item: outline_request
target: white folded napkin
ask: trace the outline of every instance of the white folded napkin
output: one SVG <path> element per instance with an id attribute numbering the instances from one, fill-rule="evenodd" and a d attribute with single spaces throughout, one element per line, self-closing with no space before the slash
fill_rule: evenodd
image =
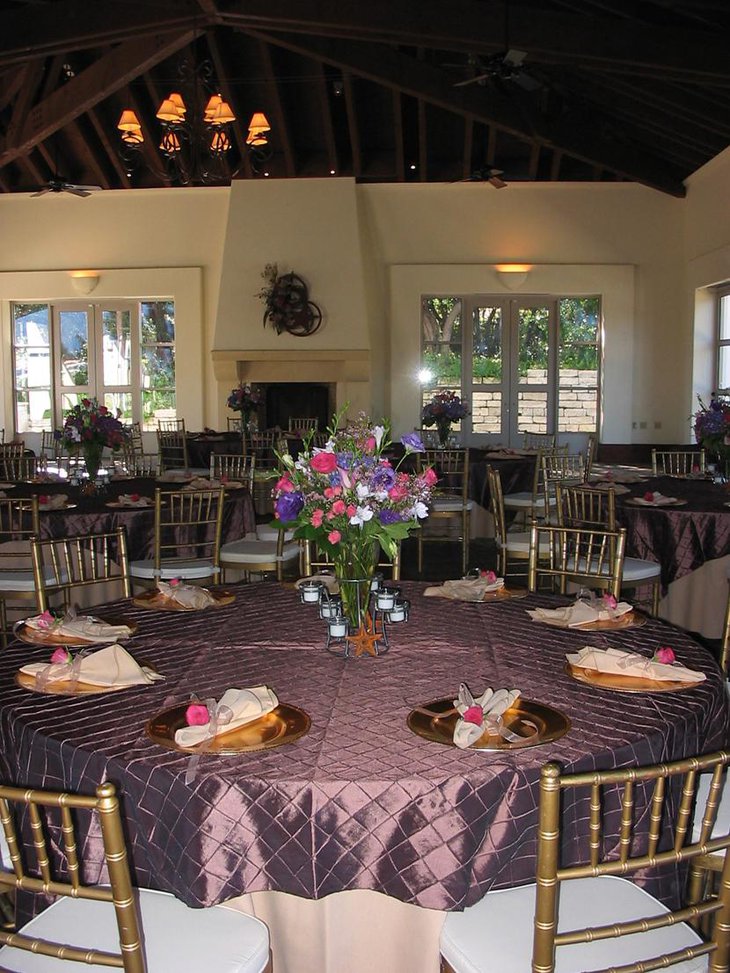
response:
<path id="1" fill-rule="evenodd" d="M 93 616 L 77 615 L 70 615 L 60 619 L 51 620 L 48 612 L 41 615 L 34 616 L 25 620 L 25 625 L 32 629 L 54 635 L 62 635 L 82 638 L 92 642 L 108 642 L 130 637 L 133 629 L 126 625 L 113 625 Z"/>
<path id="2" fill-rule="evenodd" d="M 39 503 L 40 509 L 59 509 L 64 508 L 68 500 L 68 495 L 61 493 L 57 494 L 52 494 L 47 496 L 45 502 Z"/>
<path id="3" fill-rule="evenodd" d="M 441 597 L 456 600 L 471 602 L 478 602 L 483 600 L 486 593 L 497 591 L 504 587 L 504 578 L 497 578 L 493 582 L 484 577 L 470 577 L 456 580 L 446 580 L 443 585 L 428 587 L 423 594 L 428 597 Z"/>
<path id="4" fill-rule="evenodd" d="M 206 724 L 182 727 L 175 732 L 175 742 L 181 747 L 192 747 L 249 723 L 269 713 L 280 704 L 274 691 L 267 686 L 262 685 L 246 689 L 229 688 L 217 703 L 212 701 L 206 705 L 213 718 Z"/>
<path id="5" fill-rule="evenodd" d="M 599 480 L 601 481 L 592 482 L 583 486 L 583 488 L 599 492 L 607 492 L 612 489 L 616 496 L 622 495 L 630 493 L 630 489 L 618 482 L 607 480 Z"/>
<path id="6" fill-rule="evenodd" d="M 539 608 L 532 610 L 527 610 L 528 615 L 534 620 L 563 625 L 568 628 L 577 627 L 598 621 L 605 621 L 618 618 L 633 610 L 633 606 L 625 602 L 618 602 L 615 608 L 608 608 L 602 600 L 598 599 L 593 603 L 582 601 L 577 601 L 571 605 L 562 608 L 550 609 Z"/>
<path id="7" fill-rule="evenodd" d="M 216 603 L 216 599 L 207 589 L 179 582 L 175 585 L 162 581 L 158 581 L 158 590 L 165 597 L 184 607 L 192 609 L 201 609 Z"/>
<path id="8" fill-rule="evenodd" d="M 659 681 L 700 682 L 706 679 L 705 673 L 689 669 L 680 663 L 665 664 L 635 653 L 614 648 L 602 649 L 586 645 L 578 653 L 565 655 L 571 665 L 600 672 L 648 679 Z"/>
<path id="9" fill-rule="evenodd" d="M 145 507 L 153 505 L 154 501 L 150 497 L 137 495 L 138 494 L 120 494 L 117 499 L 118 503 L 124 506 L 131 507 Z"/>
<path id="10" fill-rule="evenodd" d="M 113 644 L 65 663 L 30 663 L 21 667 L 20 673 L 34 676 L 38 681 L 55 682 L 71 680 L 100 687 L 117 687 L 149 684 L 166 678 L 146 667 L 141 667 L 127 651 L 120 644 Z"/>
<path id="11" fill-rule="evenodd" d="M 183 490 L 191 491 L 198 490 L 214 489 L 219 488 L 221 484 L 218 480 L 213 480 L 203 477 L 194 477 L 191 481 L 184 486 Z"/>
<path id="12" fill-rule="evenodd" d="M 666 496 L 654 490 L 652 500 L 649 500 L 644 497 L 633 497 L 632 502 L 640 505 L 653 506 L 662 506 L 674 504 L 677 502 L 677 498 Z"/>
<path id="13" fill-rule="evenodd" d="M 521 695 L 520 690 L 497 689 L 487 688 L 484 693 L 474 698 L 465 684 L 461 684 L 458 699 L 454 701 L 454 706 L 460 714 L 454 729 L 453 740 L 454 744 L 461 749 L 469 748 L 481 738 L 484 733 L 488 731 L 493 735 L 499 735 L 506 739 L 519 738 L 502 727 L 502 715 L 515 701 Z M 482 717 L 479 723 L 479 708 L 482 712 Z"/>

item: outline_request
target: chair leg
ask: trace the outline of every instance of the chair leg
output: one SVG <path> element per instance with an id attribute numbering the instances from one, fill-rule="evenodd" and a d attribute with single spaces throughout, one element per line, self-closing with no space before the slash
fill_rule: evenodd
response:
<path id="1" fill-rule="evenodd" d="M 417 568 L 419 576 L 423 574 L 423 525 L 418 532 L 417 543 Z"/>
<path id="2" fill-rule="evenodd" d="M 652 598 L 652 614 L 655 618 L 658 616 L 660 596 L 661 584 L 659 578 L 653 583 Z"/>

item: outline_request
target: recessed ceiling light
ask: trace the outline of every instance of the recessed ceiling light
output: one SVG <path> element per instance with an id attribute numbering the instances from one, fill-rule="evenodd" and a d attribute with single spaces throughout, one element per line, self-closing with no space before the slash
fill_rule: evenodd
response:
<path id="1" fill-rule="evenodd" d="M 410 166 L 410 170 L 416 170 L 417 167 L 416 164 L 411 164 Z"/>

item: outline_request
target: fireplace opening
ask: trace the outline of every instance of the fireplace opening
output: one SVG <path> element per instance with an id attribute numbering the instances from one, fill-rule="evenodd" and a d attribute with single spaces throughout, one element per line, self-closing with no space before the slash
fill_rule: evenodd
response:
<path id="1" fill-rule="evenodd" d="M 288 430 L 290 418 L 317 418 L 318 428 L 323 431 L 328 427 L 335 409 L 335 385 L 330 383 L 302 383 L 288 382 L 259 384 L 265 390 L 264 403 L 265 409 L 264 424 L 268 429 L 277 426 L 284 430 Z"/>

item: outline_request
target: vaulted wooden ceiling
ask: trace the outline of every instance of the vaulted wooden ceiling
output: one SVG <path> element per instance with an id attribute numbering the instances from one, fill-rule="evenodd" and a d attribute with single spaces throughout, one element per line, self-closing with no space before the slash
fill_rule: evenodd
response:
<path id="1" fill-rule="evenodd" d="M 482 177 L 491 166 L 503 170 L 505 181 L 635 181 L 679 197 L 684 194 L 683 180 L 730 143 L 730 1 L 721 0 L 0 0 L 0 191 L 31 192 L 58 174 L 69 181 L 116 189 L 170 185 L 158 147 L 157 104 L 177 85 L 180 61 L 211 61 L 220 91 L 238 116 L 227 171 L 232 178 L 266 178 L 252 169 L 245 144 L 248 119 L 262 109 L 270 119 L 272 156 L 265 169 L 270 178 L 349 175 L 362 182 L 449 181 Z M 118 154 L 117 122 L 124 107 L 136 110 L 145 134 L 145 164 L 130 174 Z M 503 65 L 507 48 L 525 53 L 518 70 Z"/>

